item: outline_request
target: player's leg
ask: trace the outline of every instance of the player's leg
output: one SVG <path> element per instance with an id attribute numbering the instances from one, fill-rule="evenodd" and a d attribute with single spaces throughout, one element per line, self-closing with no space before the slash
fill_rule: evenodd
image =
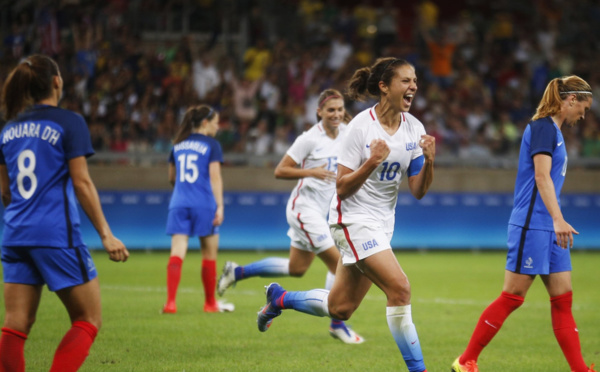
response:
<path id="1" fill-rule="evenodd" d="M 388 326 L 410 372 L 421 372 L 426 370 L 416 328 L 412 320 L 412 313 L 410 301 L 411 297 L 411 290 L 409 281 L 391 249 L 385 249 L 360 261 L 357 265 L 371 281 L 383 291 L 387 298 L 387 304 L 386 313 Z"/>
<path id="2" fill-rule="evenodd" d="M 572 312 L 572 296 L 573 298 L 571 275 L 571 271 L 563 271 L 541 276 L 550 297 L 551 307 L 551 315 L 554 334 L 569 365 L 571 370 L 577 372 L 587 372 L 588 368 L 583 359 L 582 355 L 578 330 Z"/>
<path id="3" fill-rule="evenodd" d="M 480 354 L 498 332 L 509 315 L 523 304 L 526 295 L 535 278 L 535 275 L 519 274 L 506 270 L 505 275 L 503 290 L 499 297 L 488 306 L 483 312 L 480 317 L 466 349 L 459 358 L 459 364 L 464 365 L 471 363 L 476 363 Z"/>
<path id="4" fill-rule="evenodd" d="M 36 312 L 39 306 L 42 290 L 42 285 L 31 285 L 11 283 L 4 283 L 4 296 L 5 314 L 4 321 L 0 338 L 0 370 L 5 371 L 25 371 L 24 346 L 28 334 L 35 321 Z"/>
<path id="5" fill-rule="evenodd" d="M 340 254 L 338 250 L 335 246 L 331 247 L 318 253 L 318 257 L 324 262 L 328 269 L 326 277 L 325 288 L 327 290 L 331 290 L 336 277 L 335 275 L 340 258 Z M 355 344 L 364 342 L 364 339 L 344 323 L 344 321 L 333 318 L 331 320 L 329 331 L 332 336 L 333 337 L 338 339 L 345 343 L 351 344 Z"/>
<path id="6" fill-rule="evenodd" d="M 90 347 L 93 343 L 101 324 L 101 312 L 100 289 L 99 283 L 97 277 L 85 283 L 56 291 L 57 295 L 63 303 L 67 310 L 71 321 L 71 327 L 64 337 L 56 350 L 52 366 L 50 372 L 59 372 L 77 371 L 83 363 L 88 355 Z"/>
<path id="7" fill-rule="evenodd" d="M 292 309 L 312 315 L 319 316 L 329 316 L 339 319 L 346 320 L 359 305 L 371 284 L 367 278 L 361 275 L 359 270 L 354 266 L 343 267 L 340 262 L 336 270 L 337 275 L 331 291 L 323 289 L 315 289 L 307 291 L 287 291 L 275 282 L 266 287 L 267 303 L 258 313 L 257 322 L 259 330 L 263 332 L 269 328 L 273 318 L 281 314 L 283 309 Z"/>
<path id="8" fill-rule="evenodd" d="M 288 232 L 291 241 L 289 258 L 269 257 L 243 266 L 231 261 L 227 261 L 224 266 L 223 271 L 218 281 L 217 288 L 219 295 L 222 296 L 228 287 L 234 285 L 238 281 L 254 277 L 261 277 L 265 278 L 289 276 L 300 277 L 305 273 L 310 266 L 313 260 L 315 255 L 312 250 L 313 247 L 309 232 L 304 231 L 298 221 L 288 212 L 288 223 L 290 223 L 290 228 Z M 326 222 L 322 223 L 326 226 Z"/>
<path id="9" fill-rule="evenodd" d="M 205 297 L 204 312 L 219 312 L 219 307 L 215 297 L 216 285 L 216 264 L 219 240 L 219 234 L 213 234 L 211 235 L 199 237 L 202 257 L 202 262 L 201 275 Z"/>
<path id="10" fill-rule="evenodd" d="M 177 310 L 176 305 L 176 296 L 181 277 L 183 260 L 184 260 L 187 252 L 189 239 L 188 235 L 180 234 L 173 234 L 171 238 L 171 252 L 167 268 L 167 301 L 163 308 L 163 313 L 176 313 Z"/>

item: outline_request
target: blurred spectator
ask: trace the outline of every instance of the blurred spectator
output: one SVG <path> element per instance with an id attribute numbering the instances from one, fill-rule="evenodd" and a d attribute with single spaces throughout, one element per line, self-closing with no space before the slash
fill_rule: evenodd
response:
<path id="1" fill-rule="evenodd" d="M 344 4 L 329 0 L 307 0 L 283 2 L 239 2 L 222 21 L 229 27 L 221 29 L 219 7 L 187 1 L 191 13 L 183 13 L 182 0 L 141 2 L 114 1 L 106 2 L 8 2 L 3 10 L 0 82 L 20 58 L 31 53 L 44 53 L 56 58 L 63 74 L 64 88 L 63 106 L 81 112 L 88 121 L 95 148 L 99 151 L 131 152 L 146 151 L 167 152 L 175 129 L 187 105 L 207 103 L 221 112 L 220 131 L 217 136 L 225 152 L 281 154 L 291 141 L 314 123 L 315 92 L 332 87 L 343 91 L 351 72 L 383 55 L 407 59 L 423 72 L 413 110 L 437 139 L 438 151 L 445 156 L 515 156 L 520 135 L 550 78 L 574 73 L 590 81 L 596 97 L 600 95 L 600 76 L 593 61 L 598 59 L 596 32 L 600 26 L 592 21 L 599 8 L 595 1 L 578 2 L 564 10 L 557 1 L 505 1 L 498 3 L 477 1 L 467 8 L 431 0 L 421 0 L 412 8 L 390 0 L 384 0 L 373 6 L 370 1 L 356 0 Z M 567 137 L 570 156 L 598 157 L 600 101 L 596 99 L 584 122 Z M 199 14 L 214 21 L 209 35 L 184 33 L 186 17 Z M 352 115 L 375 103 L 370 100 L 363 102 L 348 101 L 348 110 Z"/>

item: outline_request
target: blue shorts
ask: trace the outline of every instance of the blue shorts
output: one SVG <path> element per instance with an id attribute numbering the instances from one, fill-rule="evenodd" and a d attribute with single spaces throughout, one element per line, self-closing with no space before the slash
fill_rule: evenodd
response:
<path id="1" fill-rule="evenodd" d="M 11 283 L 33 285 L 40 285 L 47 284 L 49 290 L 54 291 L 83 284 L 97 277 L 97 271 L 87 246 L 83 245 L 79 247 L 72 248 L 28 247 L 2 247 L 1 259 L 3 268 L 3 279 L 5 283 Z"/>
<path id="2" fill-rule="evenodd" d="M 211 208 L 174 208 L 169 210 L 167 221 L 166 232 L 168 235 L 179 234 L 190 236 L 196 236 L 203 237 L 218 234 L 219 230 L 218 226 L 213 226 L 213 221 L 215 216 L 216 210 Z"/>
<path id="3" fill-rule="evenodd" d="M 537 230 L 533 230 L 525 229 L 519 226 L 509 224 L 508 229 L 508 252 L 507 257 L 506 270 L 516 273 L 531 275 L 546 275 L 553 273 L 568 271 L 572 270 L 570 254 L 570 250 L 561 248 L 556 242 L 556 236 L 553 231 Z"/>

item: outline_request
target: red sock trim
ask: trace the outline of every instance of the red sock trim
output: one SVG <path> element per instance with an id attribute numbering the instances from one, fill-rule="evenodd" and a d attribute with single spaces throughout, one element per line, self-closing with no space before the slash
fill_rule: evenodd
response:
<path id="1" fill-rule="evenodd" d="M 568 292 L 558 296 L 550 297 L 550 299 L 551 303 L 557 301 L 559 301 L 563 299 L 569 299 L 572 301 L 573 292 L 571 291 Z"/>
<path id="2" fill-rule="evenodd" d="M 524 297 L 513 294 L 507 293 L 509 292 L 502 291 L 501 296 L 508 299 L 514 300 L 520 302 L 519 307 L 524 301 Z"/>
<path id="3" fill-rule="evenodd" d="M 285 309 L 284 304 L 284 298 L 287 293 L 287 291 L 285 291 L 280 297 L 278 302 L 280 303 L 278 305 L 281 309 Z"/>
<path id="4" fill-rule="evenodd" d="M 72 327 L 76 327 L 80 328 L 90 335 L 89 336 L 92 338 L 92 342 L 96 338 L 98 331 L 97 327 L 90 323 L 85 321 L 76 321 L 72 323 Z"/>
<path id="5" fill-rule="evenodd" d="M 13 335 L 23 339 L 23 340 L 27 340 L 28 337 L 27 334 L 9 328 L 3 327 L 2 329 L 1 327 L 1 332 Z"/>

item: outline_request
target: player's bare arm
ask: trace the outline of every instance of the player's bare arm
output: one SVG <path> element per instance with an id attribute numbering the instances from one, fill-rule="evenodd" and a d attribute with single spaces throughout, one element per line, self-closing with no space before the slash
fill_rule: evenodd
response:
<path id="1" fill-rule="evenodd" d="M 319 167 L 311 168 L 298 168 L 298 165 L 287 153 L 281 160 L 274 172 L 276 178 L 281 179 L 298 179 L 308 177 L 313 177 L 321 180 L 330 181 L 335 180 L 336 176 L 335 172 L 330 171 L 326 169 L 327 165 L 326 163 Z"/>
<path id="2" fill-rule="evenodd" d="M 533 157 L 535 172 L 535 179 L 538 191 L 549 213 L 552 218 L 558 245 L 565 249 L 573 247 L 573 234 L 579 234 L 570 224 L 565 221 L 557 201 L 555 188 L 550 175 L 550 170 L 552 166 L 552 157 L 544 154 L 537 154 Z"/>
<path id="3" fill-rule="evenodd" d="M 419 144 L 422 147 L 425 160 L 422 168 L 418 175 L 409 177 L 408 184 L 412 194 L 415 198 L 420 199 L 425 196 L 433 180 L 433 167 L 435 156 L 435 137 L 428 135 L 422 135 Z"/>
<path id="4" fill-rule="evenodd" d="M 0 165 L 0 190 L 2 203 L 4 207 L 8 206 L 10 203 L 12 198 L 10 190 L 8 173 L 6 165 Z"/>
<path id="5" fill-rule="evenodd" d="M 387 144 L 383 139 L 373 139 L 369 146 L 371 152 L 369 158 L 355 171 L 341 165 L 338 165 L 338 171 L 336 187 L 337 194 L 342 200 L 349 197 L 358 191 L 371 174 L 389 155 L 390 149 Z"/>

